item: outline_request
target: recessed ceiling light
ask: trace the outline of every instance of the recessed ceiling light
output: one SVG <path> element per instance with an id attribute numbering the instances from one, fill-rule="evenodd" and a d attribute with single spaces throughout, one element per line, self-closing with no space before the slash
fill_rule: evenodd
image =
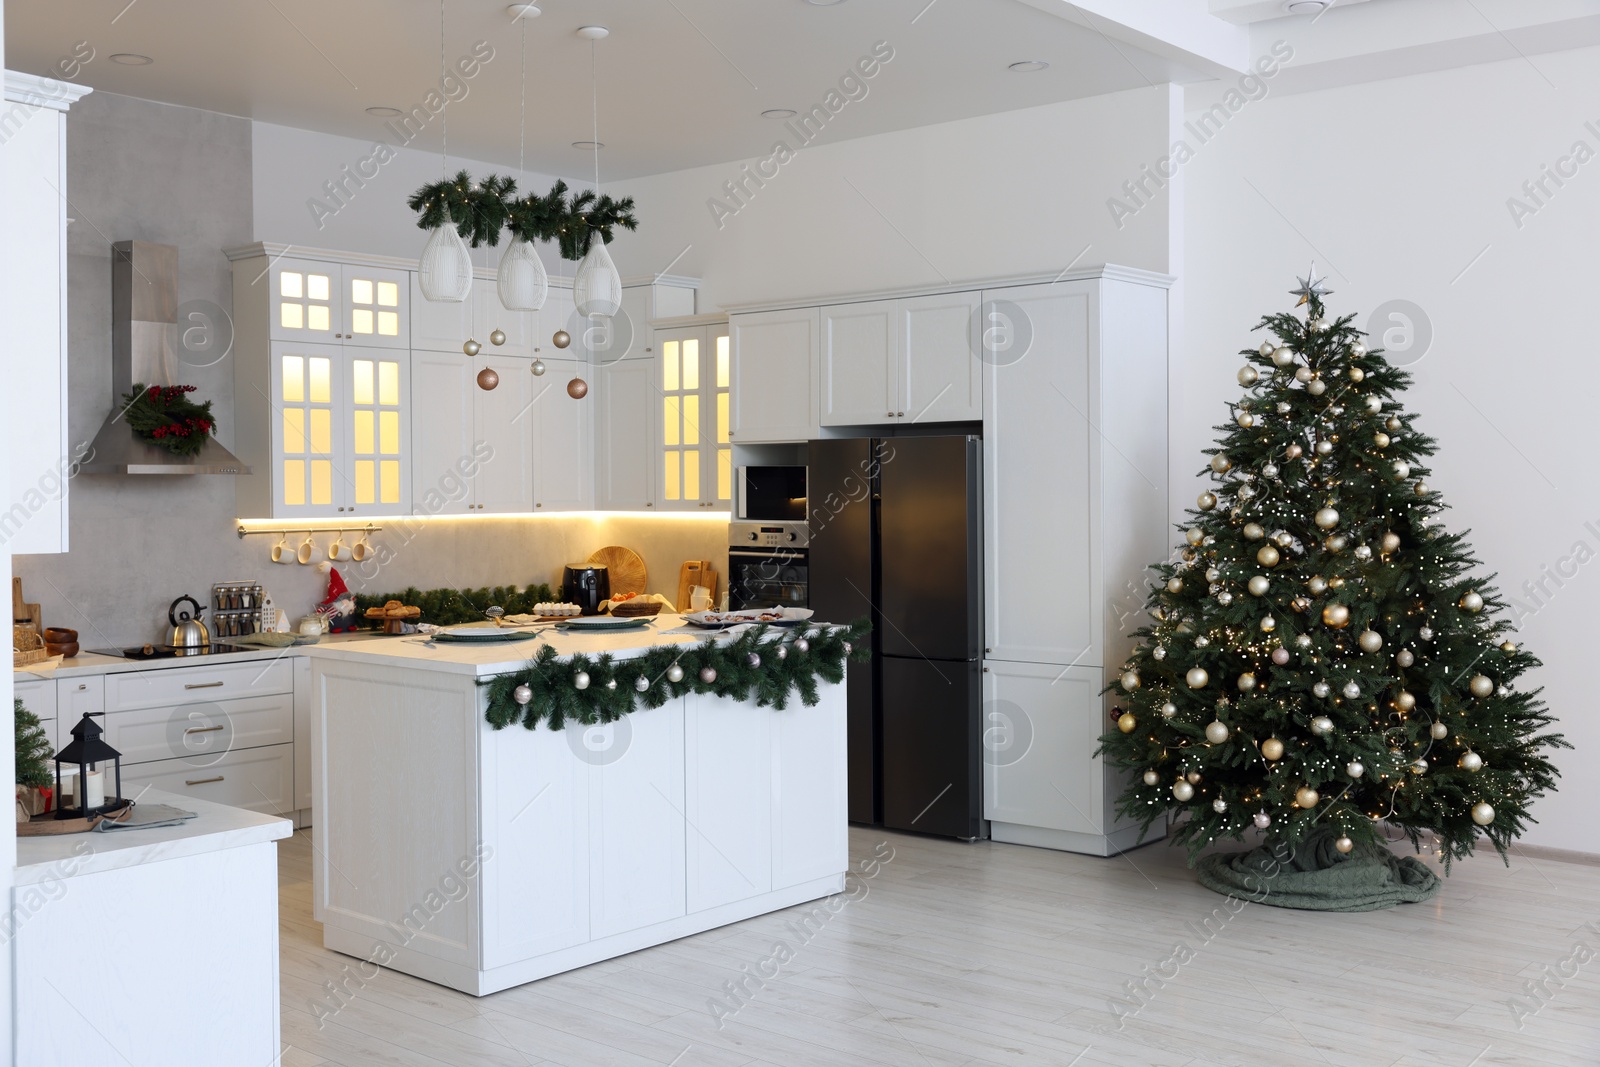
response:
<path id="1" fill-rule="evenodd" d="M 366 113 L 375 117 L 388 118 L 400 116 L 403 112 L 397 108 L 385 106 L 373 106 L 365 109 Z"/>
<path id="2" fill-rule="evenodd" d="M 845 1 L 843 0 L 806 0 L 807 3 L 813 6 L 834 6 Z"/>
<path id="3" fill-rule="evenodd" d="M 150 65 L 154 62 L 151 57 L 132 53 L 116 53 L 109 56 L 110 61 L 123 65 L 138 66 Z"/>
<path id="4" fill-rule="evenodd" d="M 514 22 L 524 18 L 535 18 L 540 16 L 541 10 L 535 3 L 515 3 L 508 6 L 506 10 Z"/>
<path id="5" fill-rule="evenodd" d="M 583 37 L 595 41 L 602 40 L 609 36 L 610 31 L 607 27 L 596 25 L 581 26 L 576 32 Z"/>
<path id="6" fill-rule="evenodd" d="M 1285 11 L 1291 14 L 1318 14 L 1332 5 L 1328 0 L 1289 0 L 1284 5 Z"/>
<path id="7" fill-rule="evenodd" d="M 572 147 L 578 149 L 586 151 L 592 151 L 606 148 L 603 142 L 584 140 L 570 143 Z"/>
<path id="8" fill-rule="evenodd" d="M 782 108 L 766 109 L 760 113 L 762 118 L 773 120 L 781 120 L 793 117 L 798 113 L 793 109 Z"/>
<path id="9" fill-rule="evenodd" d="M 1018 73 L 1025 73 L 1041 71 L 1049 67 L 1049 62 L 1038 60 L 1014 62 L 1008 65 L 1008 70 Z"/>

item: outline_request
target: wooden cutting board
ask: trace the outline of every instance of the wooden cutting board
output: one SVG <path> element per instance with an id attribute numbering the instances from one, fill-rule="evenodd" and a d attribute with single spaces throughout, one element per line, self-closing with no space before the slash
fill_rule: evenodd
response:
<path id="1" fill-rule="evenodd" d="M 691 610 L 690 602 L 691 588 L 696 585 L 703 585 L 710 589 L 714 607 L 720 603 L 718 583 L 719 575 L 714 569 L 711 561 L 702 560 L 684 561 L 681 566 L 678 593 L 676 601 L 679 612 L 687 612 Z"/>
<path id="2" fill-rule="evenodd" d="M 26 625 L 42 635 L 42 616 L 40 605 L 36 603 L 24 603 L 21 577 L 13 577 L 13 617 L 14 625 Z"/>
<path id="3" fill-rule="evenodd" d="M 647 592 L 647 568 L 642 558 L 634 551 L 623 546 L 606 546 L 592 553 L 586 562 L 594 564 L 603 564 L 607 566 L 610 592 L 613 596 L 629 592 L 641 594 Z"/>

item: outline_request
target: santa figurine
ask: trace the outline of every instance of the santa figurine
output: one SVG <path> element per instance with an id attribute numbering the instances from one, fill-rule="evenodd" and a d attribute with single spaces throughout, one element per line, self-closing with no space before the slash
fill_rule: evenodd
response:
<path id="1" fill-rule="evenodd" d="M 340 573 L 330 562 L 324 561 L 319 565 L 319 570 L 328 575 L 327 597 L 316 608 L 317 614 L 323 617 L 326 632 L 331 633 L 356 631 L 357 627 L 355 601 Z"/>

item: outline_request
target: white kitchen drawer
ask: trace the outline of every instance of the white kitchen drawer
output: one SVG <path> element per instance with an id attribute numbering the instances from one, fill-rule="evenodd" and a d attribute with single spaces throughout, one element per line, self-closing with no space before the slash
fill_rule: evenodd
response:
<path id="1" fill-rule="evenodd" d="M 104 676 L 97 675 L 58 679 L 55 683 L 57 719 L 68 723 L 67 729 L 79 722 L 85 713 L 100 715 L 104 710 Z"/>
<path id="2" fill-rule="evenodd" d="M 122 768 L 124 793 L 134 798 L 147 786 L 231 806 L 273 815 L 287 814 L 293 810 L 293 745 L 284 744 L 229 753 L 208 766 L 197 766 L 185 759 L 172 759 Z"/>
<path id="3" fill-rule="evenodd" d="M 266 696 L 220 701 L 187 702 L 167 707 L 139 709 L 106 716 L 107 742 L 120 752 L 124 766 L 180 757 L 194 766 L 207 766 L 221 755 L 240 750 L 293 742 L 293 694 L 275 694 Z"/>
<path id="4" fill-rule="evenodd" d="M 23 702 L 24 707 L 42 721 L 57 718 L 57 698 L 56 681 L 49 679 L 39 679 L 20 674 L 14 676 L 14 697 Z"/>
<path id="5" fill-rule="evenodd" d="M 277 659 L 110 674 L 106 676 L 105 710 L 112 713 L 144 708 L 170 707 L 178 704 L 225 700 L 233 698 L 292 693 L 293 668 L 290 656 Z"/>

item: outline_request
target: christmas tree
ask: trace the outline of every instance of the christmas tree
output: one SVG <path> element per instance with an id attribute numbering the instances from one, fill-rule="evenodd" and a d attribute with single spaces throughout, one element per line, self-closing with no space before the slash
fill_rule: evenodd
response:
<path id="1" fill-rule="evenodd" d="M 1502 853 L 1530 820 L 1529 803 L 1553 786 L 1558 773 L 1540 750 L 1564 746 L 1537 691 L 1522 691 L 1516 681 L 1539 662 L 1510 639 L 1501 601 L 1462 537 L 1441 529 L 1442 501 L 1423 479 L 1435 445 L 1396 400 L 1412 379 L 1363 343 L 1350 315 L 1329 321 L 1322 300 L 1330 291 L 1309 274 L 1295 291 L 1306 317 L 1281 312 L 1259 323 L 1274 338 L 1244 352 L 1243 388 L 1203 471 L 1215 484 L 1200 494 L 1178 557 L 1159 565 L 1147 605 L 1153 624 L 1136 631 L 1138 643 L 1112 688 L 1121 700 L 1100 748 L 1112 764 L 1134 772 L 1119 809 L 1147 825 L 1169 812 L 1181 815 L 1172 837 L 1188 846 L 1191 864 L 1207 844 L 1259 830 L 1278 852 L 1330 838 L 1339 854 L 1383 848 L 1382 823 L 1401 828 L 1417 848 L 1431 831 L 1445 862 L 1470 854 L 1480 833 Z"/>

